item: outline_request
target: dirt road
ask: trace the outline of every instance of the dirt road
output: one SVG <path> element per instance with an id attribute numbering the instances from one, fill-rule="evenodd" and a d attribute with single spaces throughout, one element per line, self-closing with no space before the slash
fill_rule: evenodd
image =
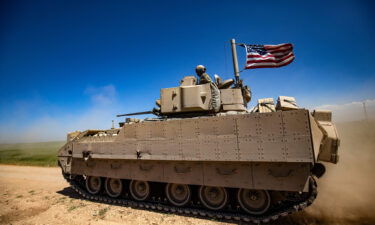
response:
<path id="1" fill-rule="evenodd" d="M 227 224 L 222 222 L 162 213 L 158 213 L 145 210 L 139 210 L 130 208 L 97 203 L 79 199 L 77 195 L 62 178 L 59 168 L 49 168 L 0 165 L 0 224 Z M 344 224 L 372 224 L 373 221 L 366 217 L 358 221 L 356 215 L 347 215 L 344 220 L 335 218 L 339 215 L 333 215 L 328 219 L 324 211 L 330 208 L 325 205 L 326 196 L 333 193 L 326 193 L 317 200 L 315 204 L 304 212 L 301 212 L 274 222 L 274 224 Z M 333 207 L 337 206 L 335 203 L 328 199 Z"/>
<path id="2" fill-rule="evenodd" d="M 127 207 L 123 207 L 96 203 L 84 200 L 80 200 L 76 194 L 69 186 L 62 177 L 59 168 L 48 168 L 0 165 L 0 224 L 224 224 L 219 222 L 175 215 L 159 213 L 143 210 L 138 210 Z"/>

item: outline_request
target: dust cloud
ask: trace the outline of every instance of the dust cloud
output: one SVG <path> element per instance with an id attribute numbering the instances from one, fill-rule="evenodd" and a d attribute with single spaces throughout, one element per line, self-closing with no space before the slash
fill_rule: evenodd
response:
<path id="1" fill-rule="evenodd" d="M 359 121 L 355 122 L 336 123 L 341 141 L 339 152 L 340 157 L 338 164 L 335 165 L 326 163 L 327 172 L 322 178 L 318 180 L 318 197 L 314 203 L 304 211 L 278 221 L 272 224 L 307 224 L 311 225 L 316 224 L 375 224 L 375 121 Z"/>

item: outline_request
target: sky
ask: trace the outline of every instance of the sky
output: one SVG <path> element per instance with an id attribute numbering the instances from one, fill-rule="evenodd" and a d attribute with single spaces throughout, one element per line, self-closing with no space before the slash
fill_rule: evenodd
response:
<path id="1" fill-rule="evenodd" d="M 208 75 L 218 74 L 224 79 L 233 78 L 233 72 L 229 39 L 235 38 L 237 42 L 251 44 L 270 44 L 293 43 L 296 59 L 289 65 L 281 68 L 244 70 L 240 77 L 252 88 L 253 98 L 250 107 L 260 98 L 283 96 L 294 96 L 301 107 L 312 109 L 325 108 L 337 111 L 336 120 L 352 120 L 363 116 L 363 100 L 368 106 L 368 114 L 375 114 L 375 5 L 373 1 L 234 1 L 227 0 L 209 1 L 157 1 L 97 1 L 93 0 L 65 1 L 33 1 L 5 0 L 0 2 L 0 143 L 63 140 L 69 131 L 111 127 L 111 120 L 120 121 L 115 114 L 151 110 L 159 97 L 161 88 L 176 87 L 183 76 L 194 74 L 194 67 L 199 64 L 206 65 Z M 245 65 L 245 49 L 237 47 L 240 69 Z M 355 112 L 347 114 L 353 107 Z"/>

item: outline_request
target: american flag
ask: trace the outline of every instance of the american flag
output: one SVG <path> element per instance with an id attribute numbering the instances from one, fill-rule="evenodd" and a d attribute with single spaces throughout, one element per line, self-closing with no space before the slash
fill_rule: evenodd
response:
<path id="1" fill-rule="evenodd" d="M 293 45 L 288 43 L 289 44 L 269 45 L 244 45 L 246 49 L 247 56 L 245 69 L 262 68 L 266 68 L 279 67 L 287 65 L 293 61 L 295 57 L 293 53 Z"/>

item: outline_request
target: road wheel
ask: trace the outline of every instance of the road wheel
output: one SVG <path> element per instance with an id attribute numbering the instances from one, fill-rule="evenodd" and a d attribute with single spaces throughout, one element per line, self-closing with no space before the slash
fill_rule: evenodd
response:
<path id="1" fill-rule="evenodd" d="M 228 196 L 226 189 L 222 187 L 201 186 L 199 189 L 199 196 L 200 200 L 205 207 L 212 210 L 219 210 L 225 207 L 225 206 L 227 202 Z"/>
<path id="2" fill-rule="evenodd" d="M 102 181 L 100 177 L 92 176 L 87 176 L 86 179 L 85 184 L 86 182 L 86 188 L 89 193 L 94 194 L 98 194 L 100 192 L 102 185 Z"/>
<path id="3" fill-rule="evenodd" d="M 237 197 L 239 203 L 242 209 L 248 213 L 255 215 L 259 215 L 263 214 L 268 210 L 270 206 L 271 200 L 270 196 L 268 192 L 264 190 L 239 189 Z"/>
<path id="4" fill-rule="evenodd" d="M 133 180 L 130 183 L 129 188 L 131 196 L 136 200 L 141 201 L 142 201 L 148 198 L 150 193 L 150 186 L 148 182 L 147 181 L 143 181 Z"/>
<path id="5" fill-rule="evenodd" d="M 106 178 L 105 185 L 105 189 L 107 194 L 111 197 L 115 198 L 120 196 L 122 192 L 123 188 L 123 185 L 121 180 L 120 179 L 110 178 Z"/>
<path id="6" fill-rule="evenodd" d="M 191 198 L 191 191 L 189 186 L 185 184 L 174 184 L 170 183 L 166 185 L 166 195 L 168 199 L 173 205 L 178 206 L 183 206 L 187 204 L 190 200 Z"/>

